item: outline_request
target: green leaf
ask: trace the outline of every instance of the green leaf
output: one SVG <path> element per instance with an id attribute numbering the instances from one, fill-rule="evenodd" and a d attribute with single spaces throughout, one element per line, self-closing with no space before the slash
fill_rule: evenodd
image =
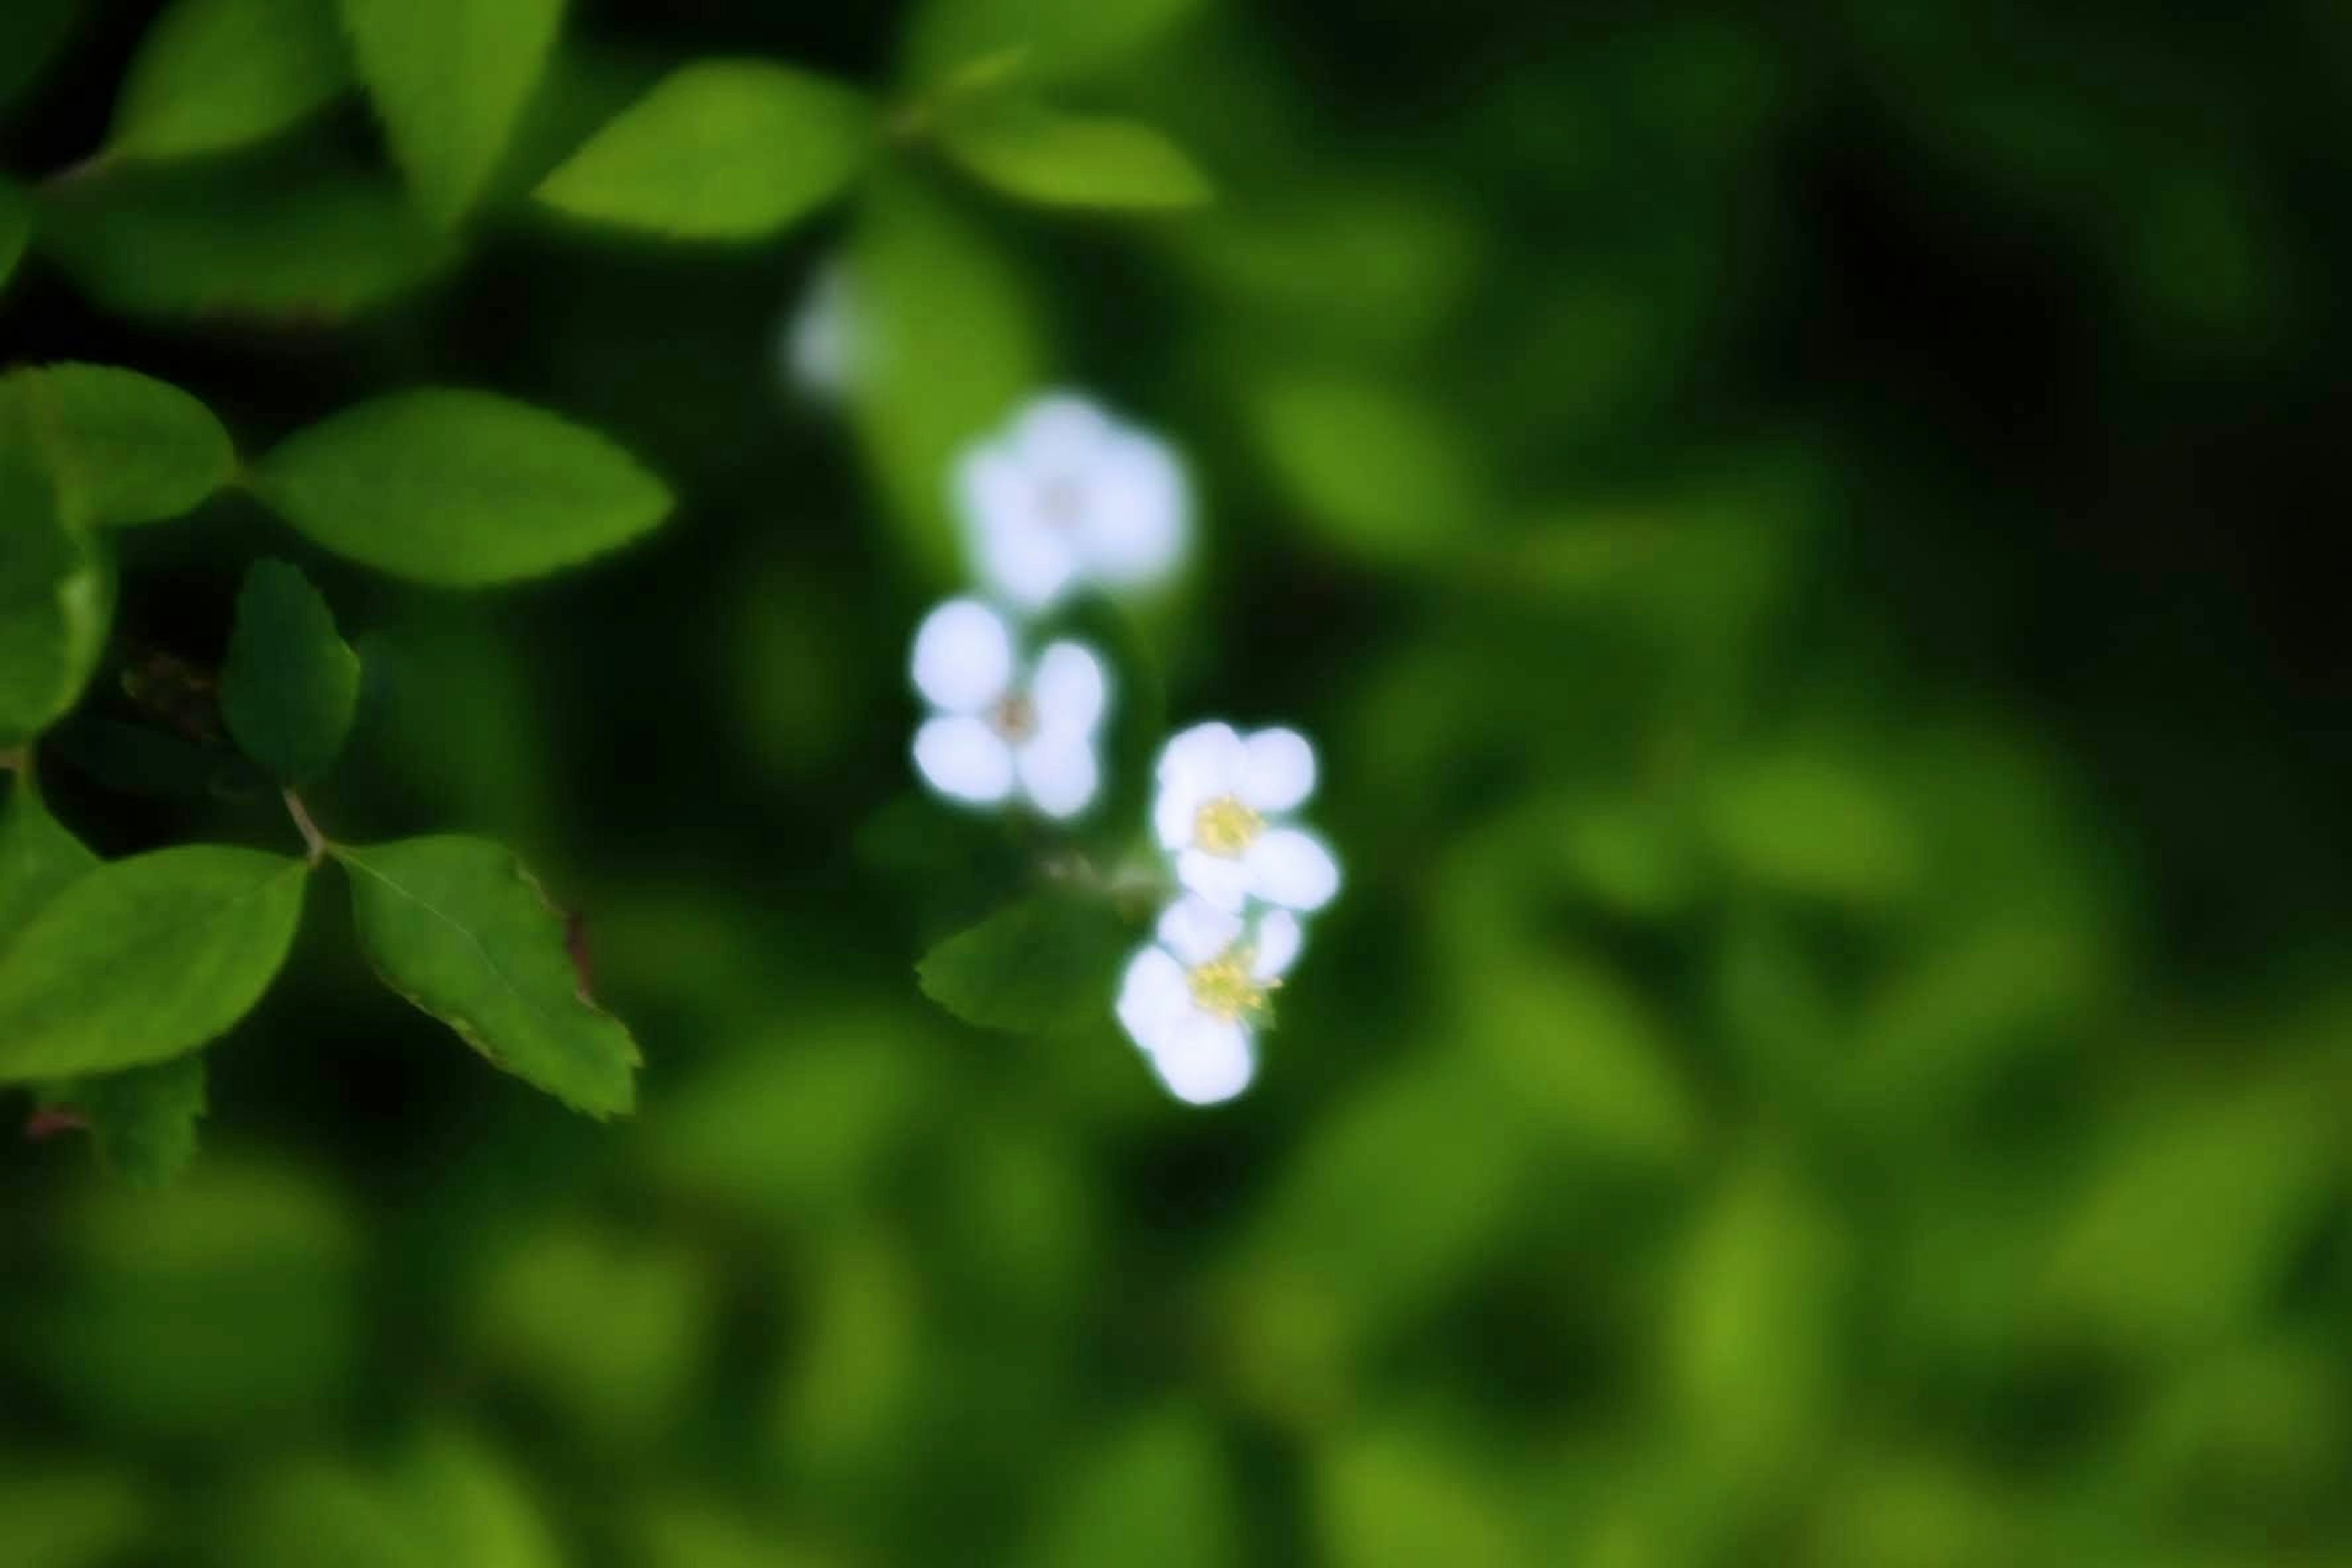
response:
<path id="1" fill-rule="evenodd" d="M 99 864 L 99 858 L 52 817 L 26 775 L 9 775 L 5 801 L 0 801 L 0 952 L 5 951 L 11 938 L 65 887 Z"/>
<path id="2" fill-rule="evenodd" d="M 226 151 L 269 138 L 317 111 L 350 86 L 349 71 L 329 0 L 179 0 L 152 25 L 131 66 L 116 106 L 107 153 L 127 158 L 179 158 Z"/>
<path id="3" fill-rule="evenodd" d="M 47 458 L 68 515 L 89 525 L 129 525 L 167 519 L 191 510 L 234 476 L 237 459 L 228 433 L 203 402 L 175 386 L 127 369 L 86 363 L 62 363 L 19 370 L 0 380 L 0 397 L 16 398 Z"/>
<path id="4" fill-rule="evenodd" d="M 488 840 L 446 835 L 332 851 L 352 873 L 353 905 L 362 945 L 385 984 L 416 1006 L 446 1023 L 487 1059 L 583 1111 L 599 1118 L 633 1110 L 638 1048 L 625 1026 L 587 999 L 567 947 L 565 920 L 510 851 Z"/>
<path id="5" fill-rule="evenodd" d="M 898 180 L 878 185 L 861 205 L 861 225 L 848 276 L 858 354 L 849 392 L 865 455 L 913 559 L 939 584 L 960 580 L 963 560 L 944 477 L 963 447 L 992 430 L 1047 380 L 1053 364 L 1043 313 L 1022 275 L 985 234 L 922 186 Z"/>
<path id="6" fill-rule="evenodd" d="M 1413 1568 L 1442 1562 L 1453 1568 L 1530 1568 L 1538 1561 L 1518 1537 L 1513 1513 L 1483 1479 L 1441 1445 L 1417 1436 L 1401 1434 L 1352 1436 L 1328 1450 L 1318 1463 L 1314 1486 L 1315 1511 L 1324 1562 L 1333 1568 Z"/>
<path id="7" fill-rule="evenodd" d="M 396 187 L 373 177 L 324 178 L 237 167 L 219 170 L 174 167 L 168 171 L 127 171 L 44 190 L 37 242 L 95 304 L 131 316 L 308 326 L 341 320 L 415 289 L 447 268 L 458 255 L 456 241 L 418 216 Z"/>
<path id="8" fill-rule="evenodd" d="M 1198 207 L 1213 198 L 1211 182 L 1185 152 L 1155 129 L 1129 121 L 1069 115 L 1030 101 L 999 103 L 950 119 L 941 133 L 949 154 L 975 177 L 1008 195 L 1038 205 L 1112 210 L 1164 211 Z"/>
<path id="9" fill-rule="evenodd" d="M 1403 389 L 1364 379 L 1287 373 L 1261 379 L 1247 409 L 1266 462 L 1299 508 L 1302 521 L 1344 550 L 1380 563 L 1405 566 L 1453 554 L 1486 512 L 1481 479 L 1470 464 L 1468 438 L 1436 402 Z"/>
<path id="10" fill-rule="evenodd" d="M 1724 860 L 1756 883 L 1796 893 L 1864 903 L 1898 899 L 1918 886 L 1925 869 L 1926 851 L 1916 823 L 1880 777 L 1827 751 L 1794 751 L 1719 771 L 1705 802 L 1704 824 Z"/>
<path id="11" fill-rule="evenodd" d="M 541 575 L 614 548 L 657 525 L 672 502 L 663 484 L 607 438 L 542 410 L 483 393 L 428 388 L 388 396 L 356 406 L 293 436 L 258 462 L 253 482 L 263 500 L 317 543 L 351 559 L 409 580 L 450 586 L 477 586 Z"/>
<path id="12" fill-rule="evenodd" d="M 16 186 L 4 178 L 0 178 L 0 287 L 5 287 L 31 238 L 34 215 L 30 203 Z"/>
<path id="13" fill-rule="evenodd" d="M 301 784 L 325 772 L 340 753 L 352 727 L 362 671 L 357 656 L 338 635 L 330 607 L 296 566 L 267 559 L 251 566 L 239 596 L 235 626 L 222 677 L 222 715 L 241 749 L 284 784 Z"/>
<path id="14" fill-rule="evenodd" d="M 1202 0 L 929 0 L 907 25 L 904 74 L 924 85 L 959 77 L 979 63 L 1007 55 L 1017 60 L 1017 69 L 1034 80 L 1070 80 L 1098 73 L 1129 60 L 1202 7 Z"/>
<path id="15" fill-rule="evenodd" d="M 517 1471 L 487 1442 L 457 1429 L 436 1429 L 422 1436 L 403 1451 L 393 1476 L 413 1525 L 429 1536 L 431 1562 L 470 1568 L 560 1568 L 566 1559 L 546 1514 Z"/>
<path id="16" fill-rule="evenodd" d="M 1135 935 L 1103 901 L 1051 893 L 1019 901 L 933 948 L 918 964 L 918 978 L 924 993 L 961 1020 L 985 1027 L 1016 1031 L 1063 1032 L 1107 1018 L 1122 961 L 1138 942 Z"/>
<path id="17" fill-rule="evenodd" d="M 105 1076 L 71 1080 L 43 1094 L 44 1102 L 72 1107 L 88 1121 L 102 1168 L 136 1186 L 159 1188 L 176 1177 L 192 1162 L 197 1147 L 196 1123 L 207 1110 L 205 1066 L 201 1053 L 192 1053 L 170 1060 Z"/>
<path id="18" fill-rule="evenodd" d="M 0 1082 L 68 1078 L 163 1061 L 193 1050 L 229 1028 L 257 1001 L 281 964 L 299 919 L 307 868 L 298 860 L 242 848 L 188 845 L 108 863 L 70 883 L 31 919 L 0 960 Z"/>
<path id="19" fill-rule="evenodd" d="M 87 1462 L 19 1454 L 0 1473 L 0 1519 L 6 1520 L 11 1568 L 107 1568 L 153 1546 L 163 1517 L 154 1482 L 132 1471 L 97 1468 Z"/>
<path id="20" fill-rule="evenodd" d="M 494 172 L 535 87 L 562 25 L 565 0 L 338 0 L 359 70 L 383 122 L 392 149 L 426 216 L 446 226 L 471 208 Z"/>
<path id="21" fill-rule="evenodd" d="M 1180 1406 L 1153 1413 L 1085 1454 L 1068 1489 L 1057 1499 L 1038 1549 L 1028 1560 L 1039 1568 L 1087 1568 L 1115 1562 L 1131 1568 L 1215 1568 L 1245 1561 L 1244 1526 L 1238 1490 L 1213 1423 L 1196 1408 Z"/>
<path id="22" fill-rule="evenodd" d="M 44 456 L 15 399 L 0 398 L 0 748 L 36 735 L 73 706 L 102 652 L 112 610 L 113 580 L 110 564 L 93 539 L 68 525 Z"/>
<path id="23" fill-rule="evenodd" d="M 706 61 L 688 65 L 668 75 L 547 176 L 533 195 L 538 203 L 575 218 L 687 239 L 731 240 L 760 238 L 775 234 L 840 194 L 862 168 L 874 144 L 874 111 L 864 95 L 817 75 L 760 61 Z"/>

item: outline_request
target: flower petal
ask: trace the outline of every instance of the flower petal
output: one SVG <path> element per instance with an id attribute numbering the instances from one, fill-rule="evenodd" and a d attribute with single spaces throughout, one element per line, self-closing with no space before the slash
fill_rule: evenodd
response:
<path id="1" fill-rule="evenodd" d="M 1135 953 L 1125 971 L 1115 1009 L 1119 1022 L 1138 1046 L 1149 1055 L 1171 1036 L 1175 1025 L 1192 1011 L 1189 986 L 1181 963 L 1159 946 L 1146 946 Z"/>
<path id="2" fill-rule="evenodd" d="M 975 713 L 1003 697 L 1012 683 L 1013 666 L 1012 632 L 1002 616 L 977 600 L 960 597 L 939 605 L 921 622 L 913 645 L 910 674 L 919 691 L 936 707 L 950 713 Z"/>
<path id="3" fill-rule="evenodd" d="M 1048 646 L 1038 659 L 1029 687 L 1040 727 L 1047 732 L 1061 731 L 1082 735 L 1091 734 L 1100 723 L 1107 709 L 1108 680 L 1103 663 L 1091 648 L 1076 641 L 1059 640 Z"/>
<path id="4" fill-rule="evenodd" d="M 1280 978 L 1294 965 L 1303 945 L 1303 929 L 1296 915 L 1286 910 L 1275 910 L 1261 917 L 1255 929 L 1252 978 L 1262 983 Z"/>
<path id="5" fill-rule="evenodd" d="M 1114 431 L 1113 421 L 1097 404 L 1076 393 L 1057 392 L 1034 398 L 1016 417 L 1008 442 L 1027 468 L 1060 469 L 1092 462 L 1094 450 Z"/>
<path id="6" fill-rule="evenodd" d="M 1185 780 L 1163 780 L 1154 795 L 1153 824 L 1156 837 L 1163 850 L 1177 851 L 1191 846 L 1194 836 L 1198 808 L 1203 797 Z"/>
<path id="7" fill-rule="evenodd" d="M 1234 943 L 1242 934 L 1242 922 L 1237 914 L 1221 909 L 1198 896 L 1180 898 L 1162 913 L 1155 932 L 1160 943 L 1189 967 L 1213 962 Z"/>
<path id="8" fill-rule="evenodd" d="M 1204 1105 L 1229 1100 L 1245 1089 L 1255 1074 L 1255 1052 L 1252 1033 L 1243 1025 L 1190 1010 L 1177 1020 L 1150 1056 L 1152 1065 L 1169 1091 L 1188 1103 Z"/>
<path id="9" fill-rule="evenodd" d="M 1240 794 L 1245 802 L 1259 812 L 1273 813 L 1292 810 L 1311 795 L 1317 778 L 1316 759 L 1310 743 L 1295 730 L 1278 728 L 1257 731 L 1247 738 Z"/>
<path id="10" fill-rule="evenodd" d="M 1253 889 L 1252 876 L 1245 858 L 1214 856 L 1190 847 L 1179 853 L 1175 863 L 1180 883 L 1221 910 L 1239 912 Z"/>
<path id="11" fill-rule="evenodd" d="M 1240 736 L 1230 724 L 1213 721 L 1191 727 L 1170 740 L 1163 749 L 1158 765 L 1158 776 L 1163 783 L 1184 781 L 1203 799 L 1237 791 L 1248 752 Z"/>
<path id="12" fill-rule="evenodd" d="M 1020 609 L 1034 611 L 1049 606 L 1076 582 L 1079 563 L 1064 534 L 1027 510 L 979 519 L 971 534 L 977 572 L 987 584 Z"/>
<path id="13" fill-rule="evenodd" d="M 1308 912 L 1320 908 L 1338 892 L 1340 870 L 1328 848 L 1313 836 L 1294 828 L 1278 828 L 1261 835 L 1242 856 L 1248 892 L 1270 903 Z"/>
<path id="14" fill-rule="evenodd" d="M 1001 803 L 1011 792 L 1014 779 L 1012 750 L 982 721 L 968 716 L 957 715 L 933 719 L 919 727 L 913 747 L 915 761 L 924 778 L 935 790 L 954 799 L 979 805 Z"/>
<path id="15" fill-rule="evenodd" d="M 1082 732 L 1050 729 L 1015 751 L 1014 760 L 1022 785 L 1034 805 L 1048 817 L 1067 818 L 1084 810 L 1094 799 L 1098 783 L 1098 769 L 1091 740 Z"/>
<path id="16" fill-rule="evenodd" d="M 1100 581 L 1117 586 L 1139 586 L 1160 579 L 1172 570 L 1181 555 L 1189 520 L 1188 486 L 1181 465 L 1164 443 L 1138 433 L 1114 433 L 1096 459 L 1089 489 L 1092 500 L 1080 531 L 1079 546 L 1090 573 Z"/>

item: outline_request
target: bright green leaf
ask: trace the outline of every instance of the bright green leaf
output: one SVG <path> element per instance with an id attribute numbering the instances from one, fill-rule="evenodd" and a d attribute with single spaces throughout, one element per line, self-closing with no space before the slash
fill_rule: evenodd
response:
<path id="1" fill-rule="evenodd" d="M 169 159 L 221 152 L 267 139 L 312 114 L 349 87 L 349 72 L 330 0 L 178 0 L 152 26 L 131 64 L 119 97 L 107 152 L 122 157 Z"/>
<path id="2" fill-rule="evenodd" d="M 391 574 L 445 586 L 477 586 L 541 575 L 614 548 L 653 528 L 670 508 L 670 495 L 661 482 L 607 438 L 542 410 L 476 391 L 427 389 L 385 396 L 346 411 L 289 437 L 257 465 L 254 486 L 266 501 L 320 545 Z"/>
<path id="3" fill-rule="evenodd" d="M 73 706 L 99 659 L 111 618 L 113 581 L 110 566 L 96 542 L 68 523 L 44 454 L 15 399 L 0 396 L 0 747 L 11 746 L 42 731 Z"/>
<path id="4" fill-rule="evenodd" d="M 1265 458 L 1300 508 L 1301 519 L 1342 548 L 1379 563 L 1411 565 L 1458 549 L 1484 518 L 1483 485 L 1470 460 L 1468 438 L 1438 404 L 1398 387 L 1367 380 L 1285 374 L 1265 378 L 1256 386 L 1250 413 Z"/>
<path id="5" fill-rule="evenodd" d="M 1879 779 L 1833 754 L 1806 751 L 1769 757 L 1719 773 L 1706 799 L 1704 820 L 1718 852 L 1734 868 L 1760 884 L 1804 894 L 1860 901 L 1877 901 L 1899 897 L 1916 886 L 1924 869 L 1925 851 L 1916 823 Z"/>
<path id="6" fill-rule="evenodd" d="M 953 80 L 981 62 L 1009 58 L 1024 79 L 1064 81 L 1098 73 L 1129 60 L 1201 7 L 1202 0 L 929 0 L 907 25 L 904 74 L 923 86 Z"/>
<path id="7" fill-rule="evenodd" d="M 360 942 L 388 987 L 448 1025 L 488 1060 L 587 1114 L 603 1117 L 633 1110 L 638 1050 L 626 1027 L 586 997 L 567 946 L 566 921 L 509 850 L 486 840 L 446 835 L 333 851 L 350 871 Z"/>
<path id="8" fill-rule="evenodd" d="M 105 864 L 68 885 L 29 921 L 0 959 L 0 1082 L 68 1078 L 163 1061 L 194 1049 L 232 1026 L 258 999 L 280 966 L 299 920 L 306 868 L 301 862 L 247 849 L 187 845 Z"/>
<path id="9" fill-rule="evenodd" d="M 567 1560 L 541 1508 L 515 1469 L 488 1444 L 458 1430 L 439 1430 L 426 1434 L 403 1452 L 393 1477 L 412 1523 L 431 1537 L 430 1561 L 455 1568 L 560 1568 Z"/>
<path id="10" fill-rule="evenodd" d="M 12 936 L 68 884 L 99 864 L 99 858 L 54 819 L 25 777 L 11 774 L 5 782 L 6 795 L 0 802 L 0 952 L 4 952 Z"/>
<path id="11" fill-rule="evenodd" d="M 237 462 L 231 437 L 201 401 L 175 386 L 127 369 L 86 363 L 63 363 L 16 371 L 0 381 L 0 396 L 16 399 L 48 461 L 68 515 L 92 526 L 137 524 L 175 517 L 192 510 L 232 478 Z"/>
<path id="12" fill-rule="evenodd" d="M 688 65 L 667 77 L 545 178 L 533 195 L 539 203 L 572 217 L 687 239 L 751 239 L 774 234 L 841 193 L 863 166 L 875 139 L 873 109 L 863 94 L 814 74 L 761 61 L 709 61 Z"/>
<path id="13" fill-rule="evenodd" d="M 303 327 L 341 320 L 415 289 L 446 268 L 458 254 L 455 240 L 420 217 L 395 187 L 376 178 L 290 177 L 274 171 L 174 167 L 167 171 L 128 171 L 45 190 L 37 243 L 94 302 L 111 311 L 166 320 L 253 321 Z"/>
<path id="14" fill-rule="evenodd" d="M 1078 1028 L 1106 1016 L 1122 959 L 1136 946 L 1137 937 L 1104 902 L 1072 896 L 1041 895 L 1013 905 L 932 949 L 918 965 L 918 978 L 924 993 L 961 1020 L 985 1027 L 1018 1031 L 1060 1031 Z"/>
<path id="15" fill-rule="evenodd" d="M 5 287 L 31 238 L 34 214 L 30 203 L 17 188 L 4 178 L 0 178 L 0 287 Z"/>
<path id="16" fill-rule="evenodd" d="M 1320 1560 L 1334 1568 L 1417 1568 L 1440 1562 L 1457 1568 L 1531 1568 L 1537 1561 L 1519 1538 L 1511 1511 L 1477 1473 L 1428 1438 L 1398 1435 L 1353 1437 L 1324 1453 L 1318 1462 L 1314 1488 L 1318 1533 L 1324 1548 Z"/>
<path id="17" fill-rule="evenodd" d="M 338 0 L 358 68 L 384 125 L 391 146 L 426 216 L 444 225 L 454 223 L 473 205 L 503 154 L 562 27 L 565 0 Z"/>
<path id="18" fill-rule="evenodd" d="M 1066 114 L 1032 102 L 997 104 L 952 119 L 942 134 L 949 155 L 977 178 L 1006 195 L 1039 205 L 1116 210 L 1159 211 L 1195 207 L 1211 200 L 1214 193 L 1207 178 L 1187 153 L 1156 130 L 1133 121 Z"/>
<path id="19" fill-rule="evenodd" d="M 267 559 L 251 566 L 239 596 L 236 623 L 222 678 L 221 713 L 239 746 L 282 784 L 304 784 L 331 767 L 348 736 L 356 707 L 361 670 L 358 658 L 337 633 L 331 609 L 297 567 Z"/>
<path id="20" fill-rule="evenodd" d="M 72 1107 L 87 1122 L 103 1168 L 134 1185 L 152 1188 L 166 1184 L 186 1168 L 197 1150 L 196 1124 L 207 1109 L 205 1064 L 202 1054 L 192 1053 L 173 1059 L 104 1076 L 70 1080 L 43 1094 L 46 1102 Z"/>

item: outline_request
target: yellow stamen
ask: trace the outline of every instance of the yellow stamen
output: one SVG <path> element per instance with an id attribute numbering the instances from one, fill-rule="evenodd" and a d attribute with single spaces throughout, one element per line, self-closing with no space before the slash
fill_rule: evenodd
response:
<path id="1" fill-rule="evenodd" d="M 1280 982 L 1260 982 L 1253 976 L 1254 950 L 1244 943 L 1228 949 L 1217 958 L 1191 969 L 1186 975 L 1194 1004 L 1203 1011 L 1229 1021 L 1261 1018 L 1266 1011 L 1269 994 Z"/>
<path id="2" fill-rule="evenodd" d="M 1194 826 L 1194 838 L 1199 847 L 1212 855 L 1227 858 L 1239 857 L 1257 837 L 1265 825 L 1262 816 L 1237 798 L 1230 795 L 1213 799 L 1198 807 Z"/>

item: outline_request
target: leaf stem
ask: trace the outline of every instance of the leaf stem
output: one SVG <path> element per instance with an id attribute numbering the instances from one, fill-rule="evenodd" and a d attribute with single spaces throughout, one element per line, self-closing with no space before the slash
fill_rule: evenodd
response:
<path id="1" fill-rule="evenodd" d="M 289 786 L 282 791 L 283 798 L 290 816 L 304 838 L 308 862 L 314 867 L 321 863 L 330 848 L 330 841 L 317 826 L 302 799 L 293 788 Z"/>

